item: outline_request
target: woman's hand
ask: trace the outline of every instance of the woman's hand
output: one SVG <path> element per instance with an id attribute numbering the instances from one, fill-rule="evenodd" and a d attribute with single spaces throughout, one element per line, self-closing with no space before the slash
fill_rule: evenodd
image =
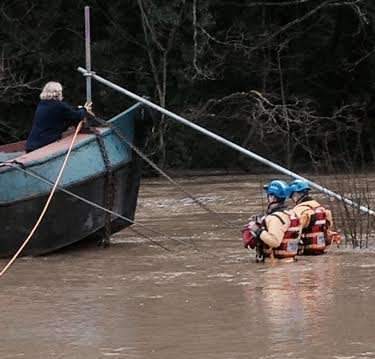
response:
<path id="1" fill-rule="evenodd" d="M 95 117 L 95 115 L 92 110 L 92 102 L 90 101 L 91 102 L 86 102 L 84 106 L 85 110 L 86 108 L 87 113 L 94 117 Z"/>

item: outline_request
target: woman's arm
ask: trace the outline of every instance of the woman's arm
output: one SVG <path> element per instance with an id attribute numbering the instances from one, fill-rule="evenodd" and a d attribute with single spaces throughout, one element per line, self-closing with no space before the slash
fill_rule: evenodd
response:
<path id="1" fill-rule="evenodd" d="M 64 118 L 67 123 L 68 126 L 75 125 L 79 123 L 80 121 L 84 119 L 87 113 L 86 109 L 83 107 L 79 108 L 75 108 L 66 103 L 63 103 L 64 111 Z"/>

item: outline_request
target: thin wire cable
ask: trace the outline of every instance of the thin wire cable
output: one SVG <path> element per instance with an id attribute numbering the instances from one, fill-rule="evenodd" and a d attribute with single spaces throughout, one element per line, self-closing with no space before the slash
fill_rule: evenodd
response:
<path id="1" fill-rule="evenodd" d="M 58 185 L 57 189 L 62 192 L 75 198 L 85 203 L 101 210 L 128 222 L 132 224 L 137 225 L 149 231 L 162 236 L 173 241 L 189 246 L 190 244 L 178 239 L 169 236 L 159 231 L 150 228 L 138 222 L 136 222 L 118 213 L 104 207 L 83 197 L 76 194 Z M 25 169 L 12 162 L 4 162 L 2 164 L 13 168 L 39 180 L 49 185 L 53 185 L 53 182 L 38 174 L 30 170 Z M 154 240 L 148 236 L 138 231 L 131 227 L 129 227 L 133 232 L 140 235 L 154 244 L 168 251 L 172 251 L 172 250 L 162 245 Z"/>
<path id="2" fill-rule="evenodd" d="M 164 171 L 158 166 L 147 156 L 137 147 L 126 138 L 125 135 L 121 133 L 119 129 L 112 124 L 100 118 L 96 117 L 94 118 L 101 124 L 113 130 L 114 133 L 123 141 L 141 158 L 146 162 L 161 175 L 164 177 L 172 184 L 177 188 L 185 195 L 192 199 L 194 203 L 195 203 L 205 210 L 207 212 L 216 216 L 222 222 L 228 226 L 232 228 L 237 228 L 237 226 L 229 222 L 219 213 L 213 210 L 203 203 L 173 179 Z"/>
<path id="3" fill-rule="evenodd" d="M 102 210 L 135 225 L 140 226 L 156 234 L 158 234 L 168 239 L 182 244 L 186 246 L 192 247 L 198 252 L 198 248 L 195 242 L 187 243 L 185 241 L 175 238 L 171 237 L 164 233 L 150 228 L 149 227 L 134 221 L 118 213 L 101 206 L 96 203 L 89 200 L 59 186 L 58 185 L 57 189 L 62 192 L 75 198 L 85 203 Z M 27 174 L 49 185 L 53 185 L 53 182 L 41 176 L 30 170 L 27 170 L 21 167 L 17 166 L 17 164 L 10 162 L 2 162 L 0 166 L 8 166 Z M 129 227 L 130 230 L 148 240 L 152 243 L 166 250 L 167 251 L 171 252 L 174 251 L 170 249 L 153 240 L 153 239 L 146 235 L 138 231 L 131 227 Z M 213 253 L 207 251 L 203 251 L 204 253 L 208 254 L 212 257 L 217 258 L 221 258 L 221 257 Z M 202 253 L 202 248 L 200 250 Z"/>

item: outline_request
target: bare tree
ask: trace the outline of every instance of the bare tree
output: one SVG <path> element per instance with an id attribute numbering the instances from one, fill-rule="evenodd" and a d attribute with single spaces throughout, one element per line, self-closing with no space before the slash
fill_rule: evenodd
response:
<path id="1" fill-rule="evenodd" d="M 179 1 L 179 8 L 176 12 L 173 21 L 165 21 L 163 13 L 152 0 L 137 0 L 140 12 L 146 49 L 153 78 L 160 105 L 165 108 L 167 93 L 168 71 L 168 62 L 170 53 L 175 43 L 176 33 L 181 23 L 185 9 L 186 1 L 184 0 Z M 165 133 L 168 127 L 168 123 L 163 117 L 158 128 L 158 134 L 159 150 L 161 154 L 159 163 L 163 168 L 166 160 Z"/>

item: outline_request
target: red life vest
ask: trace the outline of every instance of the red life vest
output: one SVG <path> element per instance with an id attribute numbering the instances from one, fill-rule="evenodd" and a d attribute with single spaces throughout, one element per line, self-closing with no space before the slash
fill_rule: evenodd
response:
<path id="1" fill-rule="evenodd" d="M 315 208 L 309 205 L 305 205 L 314 212 L 310 217 L 310 222 L 307 227 L 303 229 L 301 237 L 304 247 L 303 254 L 321 254 L 325 251 L 328 241 L 327 231 L 328 227 L 326 209 L 320 205 Z"/>
<path id="2" fill-rule="evenodd" d="M 296 256 L 298 251 L 298 246 L 300 238 L 301 232 L 301 227 L 299 219 L 294 212 L 282 211 L 289 216 L 289 226 L 285 233 L 281 243 L 279 247 L 270 249 L 267 245 L 266 250 L 267 255 L 271 255 L 271 252 L 273 252 L 275 258 L 292 258 Z M 284 226 L 285 222 L 277 213 L 273 213 L 269 216 L 276 216 L 281 222 Z M 265 220 L 264 218 L 263 223 L 264 230 L 267 230 Z"/>

